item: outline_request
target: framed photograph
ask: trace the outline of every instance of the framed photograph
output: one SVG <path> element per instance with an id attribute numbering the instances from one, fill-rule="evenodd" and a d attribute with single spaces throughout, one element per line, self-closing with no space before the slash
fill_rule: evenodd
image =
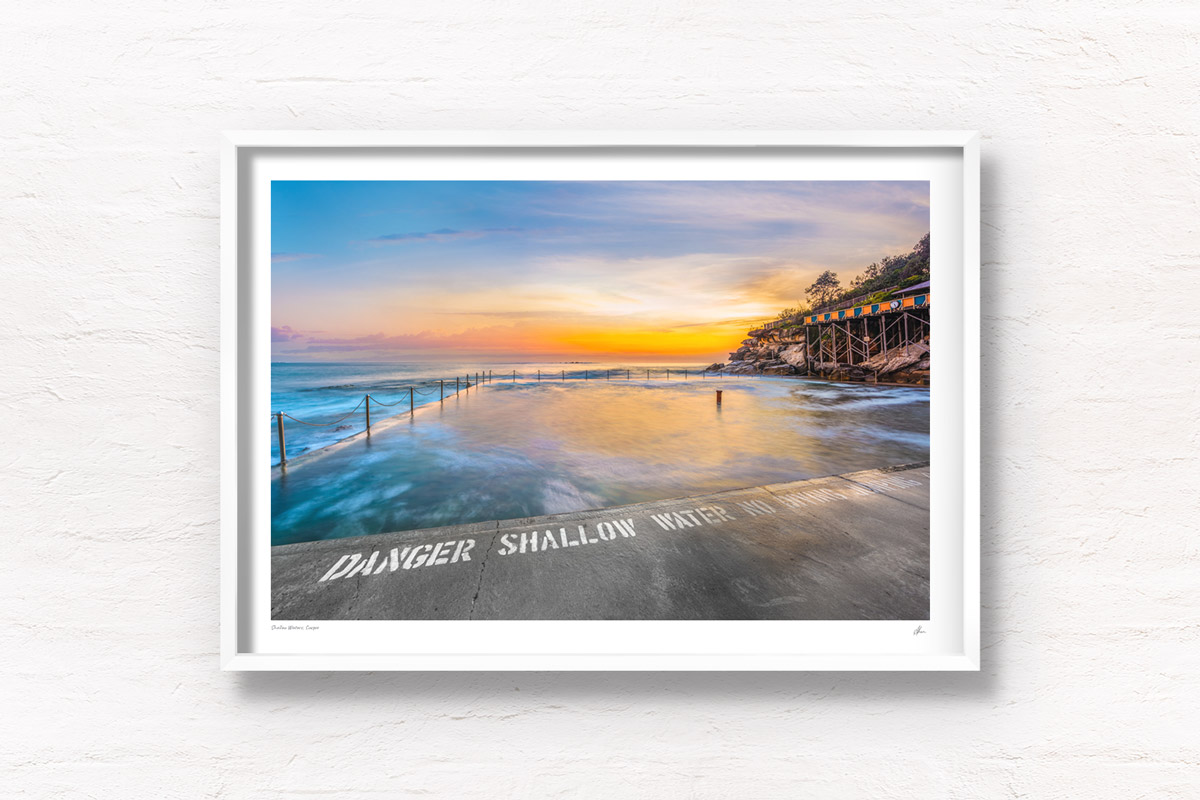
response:
<path id="1" fill-rule="evenodd" d="M 233 132 L 224 135 L 222 171 L 222 665 L 239 670 L 973 670 L 979 668 L 979 139 L 974 132 L 546 133 Z"/>

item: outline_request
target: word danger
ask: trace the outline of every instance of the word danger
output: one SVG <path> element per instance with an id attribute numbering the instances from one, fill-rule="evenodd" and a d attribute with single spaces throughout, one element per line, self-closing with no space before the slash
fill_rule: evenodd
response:
<path id="1" fill-rule="evenodd" d="M 561 527 L 556 531 L 552 529 L 547 530 L 504 534 L 500 536 L 500 548 L 496 553 L 501 556 L 541 552 L 563 549 L 636 536 L 632 518 L 608 522 L 601 522 L 596 525 L 595 538 L 589 536 L 585 525 L 576 525 L 577 530 L 569 533 L 566 527 Z"/>
<path id="2" fill-rule="evenodd" d="M 475 546 L 475 539 L 465 539 L 458 541 L 446 541 L 437 543 L 393 548 L 388 552 L 375 551 L 366 559 L 360 554 L 344 554 L 325 574 L 318 582 L 354 577 L 356 575 L 378 575 L 386 571 L 390 572 L 437 566 L 471 560 L 470 552 Z"/>

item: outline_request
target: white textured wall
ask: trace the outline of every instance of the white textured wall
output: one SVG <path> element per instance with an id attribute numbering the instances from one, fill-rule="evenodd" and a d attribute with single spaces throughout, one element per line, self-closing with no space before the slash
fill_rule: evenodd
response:
<path id="1" fill-rule="evenodd" d="M 0 258 L 2 581 L 0 585 L 0 794 L 6 797 L 189 798 L 391 797 L 406 793 L 469 797 L 1197 797 L 1200 787 L 1196 705 L 1200 687 L 1197 314 L 1191 309 L 1200 276 L 1199 19 L 1194 3 L 665 2 L 383 2 L 6 3 L 0 33 Z M 984 132 L 984 665 L 982 674 L 555 675 L 223 674 L 217 670 L 218 131 L 252 129 L 652 128 L 978 129 Z"/>

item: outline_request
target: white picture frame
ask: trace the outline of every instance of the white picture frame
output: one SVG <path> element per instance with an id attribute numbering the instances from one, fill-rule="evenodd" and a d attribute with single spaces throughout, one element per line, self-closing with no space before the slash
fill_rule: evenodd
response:
<path id="1" fill-rule="evenodd" d="M 242 131 L 223 133 L 221 194 L 221 667 L 230 670 L 976 670 L 980 669 L 979 381 L 979 135 L 974 132 L 383 132 Z M 925 175 L 932 183 L 930 217 L 939 300 L 933 311 L 938 329 L 931 435 L 931 619 L 909 622 L 858 622 L 460 621 L 358 622 L 275 633 L 263 613 L 263 547 L 269 547 L 269 531 L 261 528 L 263 495 L 254 474 L 258 453 L 252 444 L 265 410 L 254 402 L 262 387 L 264 303 L 269 304 L 269 244 L 261 236 L 270 215 L 268 181 L 281 175 L 332 178 L 340 175 L 394 177 L 419 163 L 425 174 L 464 178 L 486 167 L 489 177 L 520 179 L 536 173 L 538 162 L 552 156 L 576 166 L 583 174 L 615 163 L 630 171 L 703 167 L 706 177 L 740 176 L 743 164 L 831 179 Z M 369 643 L 406 641 L 401 651 Z"/>

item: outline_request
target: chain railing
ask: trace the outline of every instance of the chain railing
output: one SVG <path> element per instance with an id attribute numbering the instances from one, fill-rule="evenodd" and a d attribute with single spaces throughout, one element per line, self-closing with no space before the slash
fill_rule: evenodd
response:
<path id="1" fill-rule="evenodd" d="M 284 418 L 311 428 L 323 428 L 337 425 L 355 414 L 365 406 L 365 433 L 370 437 L 371 427 L 371 405 L 388 408 L 400 405 L 407 399 L 410 414 L 415 414 L 415 396 L 429 397 L 436 392 L 439 396 L 439 402 L 482 384 L 492 383 L 497 379 L 492 369 L 454 377 L 453 390 L 449 391 L 449 379 L 437 379 L 437 388 L 430 385 L 425 391 L 414 386 L 400 387 L 400 391 L 408 390 L 408 397 L 392 402 L 384 402 L 367 392 L 353 410 L 333 421 L 320 423 L 299 419 L 286 412 L 278 411 L 271 415 L 277 430 L 281 467 L 287 466 Z M 514 383 L 518 378 L 538 382 L 576 380 L 631 380 L 636 373 L 641 380 L 643 371 L 647 380 L 652 380 L 654 375 L 662 376 L 664 380 L 672 380 L 672 371 L 677 380 L 693 380 L 698 373 L 701 379 L 708 379 L 710 374 L 706 370 L 639 369 L 627 369 L 584 370 L 581 378 L 577 371 L 560 370 L 558 375 L 538 369 L 533 373 L 520 373 L 516 370 L 499 376 L 501 380 L 507 379 Z M 723 375 L 719 371 L 715 373 L 717 379 L 721 379 Z"/>

